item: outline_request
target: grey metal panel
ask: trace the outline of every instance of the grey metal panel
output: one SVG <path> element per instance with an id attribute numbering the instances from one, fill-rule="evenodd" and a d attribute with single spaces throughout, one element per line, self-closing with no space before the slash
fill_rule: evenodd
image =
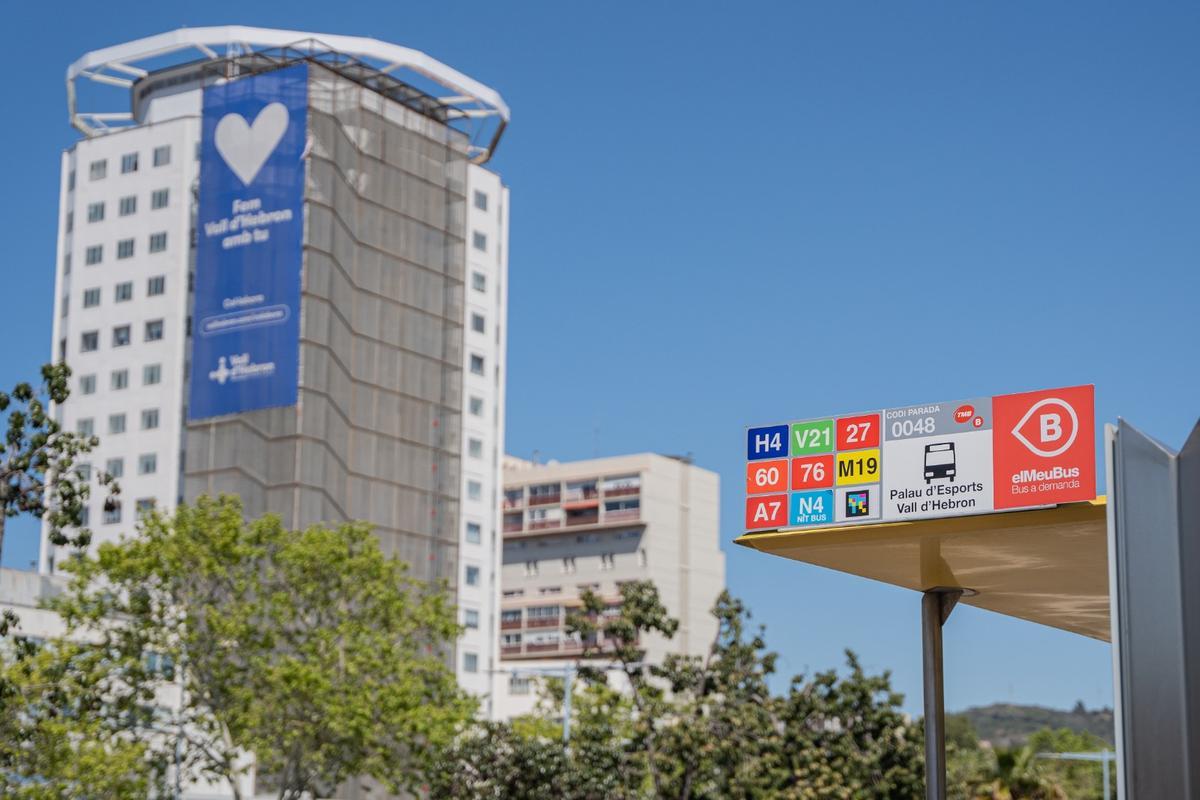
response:
<path id="1" fill-rule="evenodd" d="M 1122 780 L 1125 796 L 1134 800 L 1200 797 L 1196 772 L 1200 757 L 1192 740 L 1200 731 L 1197 720 L 1200 685 L 1200 616 L 1197 612 L 1200 574 L 1200 433 L 1194 429 L 1185 453 L 1180 455 L 1121 420 L 1113 446 L 1115 486 L 1111 487 L 1116 559 L 1116 615 L 1113 620 L 1115 640 L 1119 642 L 1118 676 L 1124 758 Z"/>

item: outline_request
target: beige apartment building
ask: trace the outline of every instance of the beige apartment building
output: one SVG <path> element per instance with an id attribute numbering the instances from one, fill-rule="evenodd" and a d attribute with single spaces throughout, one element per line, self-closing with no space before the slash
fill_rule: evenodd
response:
<path id="1" fill-rule="evenodd" d="M 567 613 L 580 606 L 582 593 L 589 589 L 601 596 L 614 611 L 619 606 L 621 585 L 626 581 L 651 580 L 680 626 L 673 640 L 658 637 L 646 642 L 648 660 L 658 660 L 668 652 L 706 653 L 717 630 L 710 609 L 725 585 L 725 560 L 719 545 L 719 476 L 682 458 L 647 453 L 564 463 L 537 464 L 508 456 L 505 461 L 504 477 L 500 633 L 501 673 L 497 682 L 496 716 L 504 718 L 530 711 L 535 703 L 538 676 L 565 671 L 582 653 L 582 645 L 565 631 Z"/>

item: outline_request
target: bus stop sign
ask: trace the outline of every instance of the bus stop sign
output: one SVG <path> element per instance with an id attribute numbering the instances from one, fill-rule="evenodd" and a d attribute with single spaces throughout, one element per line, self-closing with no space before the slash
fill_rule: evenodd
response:
<path id="1" fill-rule="evenodd" d="M 1090 385 L 886 409 L 879 411 L 747 428 L 746 532 L 982 514 L 1089 500 L 1095 498 L 1094 386 Z"/>

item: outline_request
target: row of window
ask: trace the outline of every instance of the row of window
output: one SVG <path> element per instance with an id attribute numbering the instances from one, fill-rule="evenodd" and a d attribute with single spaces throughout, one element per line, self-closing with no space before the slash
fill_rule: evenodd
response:
<path id="1" fill-rule="evenodd" d="M 602 553 L 600 557 L 599 570 L 604 571 L 615 569 L 615 553 Z M 561 574 L 575 574 L 577 570 L 576 556 L 570 556 L 562 558 Z M 524 577 L 535 577 L 539 575 L 541 569 L 539 560 L 529 560 L 524 563 Z M 637 562 L 639 567 L 647 567 L 647 555 L 644 548 L 639 548 L 637 552 Z M 560 589 L 557 587 L 551 587 L 542 594 L 552 594 Z"/>
<path id="2" fill-rule="evenodd" d="M 122 390 L 129 387 L 129 369 L 118 369 L 110 372 L 110 390 Z M 80 395 L 90 395 L 95 393 L 97 386 L 97 377 L 94 373 L 78 376 L 79 389 Z M 161 366 L 157 364 L 143 366 L 143 385 L 157 385 L 161 380 Z M 157 424 L 150 426 L 142 425 L 144 427 L 157 427 Z M 155 412 L 155 421 L 157 421 L 157 412 Z"/>
<path id="3" fill-rule="evenodd" d="M 122 503 L 118 500 L 114 500 L 107 503 L 102 518 L 104 524 L 119 524 L 122 520 Z M 154 498 L 142 498 L 135 501 L 135 507 L 138 516 L 155 509 L 156 502 Z M 90 509 L 85 506 L 82 510 L 82 524 L 85 528 L 90 525 Z"/>
<path id="4" fill-rule="evenodd" d="M 98 244 L 85 247 L 85 265 L 94 266 L 104 262 L 104 244 Z M 148 240 L 148 252 L 153 253 L 164 252 L 167 248 L 167 232 L 157 232 L 149 235 Z M 135 238 L 128 238 L 117 241 L 116 256 L 118 260 L 132 258 L 135 254 Z M 71 266 L 69 253 L 64 260 L 63 274 L 70 274 Z"/>
<path id="5" fill-rule="evenodd" d="M 162 340 L 164 335 L 163 319 L 147 321 L 144 325 L 144 341 L 148 342 Z M 128 346 L 131 342 L 131 326 L 127 324 L 112 327 L 112 347 Z M 93 330 L 81 333 L 80 352 L 92 352 L 99 349 L 99 331 Z"/>
<path id="6" fill-rule="evenodd" d="M 140 160 L 138 151 L 122 155 L 120 159 L 120 173 L 125 174 L 138 172 Z M 152 150 L 152 162 L 154 167 L 167 166 L 171 161 L 171 145 L 161 145 Z M 90 162 L 88 174 L 91 181 L 101 180 L 107 177 L 108 171 L 108 159 L 100 159 Z M 75 173 L 73 169 L 68 175 L 68 189 L 72 191 L 75 187 Z"/>
<path id="7" fill-rule="evenodd" d="M 120 412 L 109 415 L 108 420 L 108 434 L 117 435 L 125 433 L 127 428 L 126 413 Z M 159 409 L 146 409 L 141 412 L 141 424 L 143 430 L 150 430 L 159 428 Z M 95 434 L 95 421 L 90 416 L 76 420 L 76 432 L 81 436 L 89 437 Z"/>
<path id="8" fill-rule="evenodd" d="M 106 216 L 106 201 L 97 201 L 87 205 L 87 222 L 95 223 L 104 221 Z M 118 213 L 121 218 L 135 214 L 137 210 L 137 195 L 128 195 L 118 199 Z M 151 210 L 157 210 L 167 208 L 169 204 L 169 188 L 162 188 L 151 192 Z M 73 228 L 73 212 L 68 212 L 67 225 L 67 232 L 71 232 Z"/>
<path id="9" fill-rule="evenodd" d="M 114 287 L 114 302 L 118 303 L 132 300 L 134 292 L 134 285 L 132 281 L 117 283 Z M 165 294 L 165 276 L 154 276 L 147 279 L 146 297 L 159 296 Z M 101 305 L 101 288 L 93 287 L 84 290 L 82 297 L 82 308 L 91 308 Z M 61 315 L 65 317 L 69 315 L 69 296 L 63 296 L 62 301 Z"/>

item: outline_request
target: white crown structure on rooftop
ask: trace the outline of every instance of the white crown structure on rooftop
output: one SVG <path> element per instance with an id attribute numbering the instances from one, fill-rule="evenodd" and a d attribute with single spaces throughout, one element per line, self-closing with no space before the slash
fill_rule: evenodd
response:
<path id="1" fill-rule="evenodd" d="M 156 71 L 206 59 L 214 62 L 271 50 L 283 50 L 301 57 L 352 57 L 358 67 L 429 93 L 450 125 L 468 134 L 474 163 L 487 162 L 511 116 L 508 106 L 496 91 L 420 51 L 366 37 L 239 26 L 216 26 L 179 29 L 88 52 L 68 67 L 66 79 L 70 123 L 89 138 L 136 124 L 133 111 L 82 111 L 78 108 L 77 79 L 83 78 L 94 83 L 132 91 L 137 81 Z"/>

